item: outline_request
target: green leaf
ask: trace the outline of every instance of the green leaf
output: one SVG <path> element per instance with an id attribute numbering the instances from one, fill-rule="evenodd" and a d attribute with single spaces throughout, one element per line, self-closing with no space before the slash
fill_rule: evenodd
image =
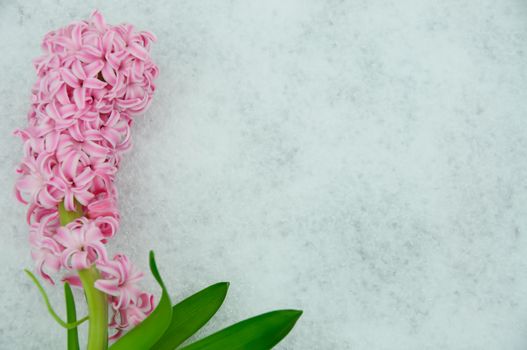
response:
<path id="1" fill-rule="evenodd" d="M 70 286 L 68 283 L 64 283 L 65 302 L 66 300 L 67 322 L 71 323 L 76 321 L 76 310 L 75 303 L 72 291 Z M 80 350 L 79 344 L 77 327 L 67 330 L 67 340 L 68 350 Z"/>
<path id="2" fill-rule="evenodd" d="M 226 296 L 229 286 L 229 282 L 222 282 L 210 286 L 187 298 L 176 305 L 172 309 L 172 320 L 170 325 L 161 339 L 152 348 L 152 350 L 173 350 L 196 332 L 210 320 L 221 306 Z"/>
<path id="3" fill-rule="evenodd" d="M 58 324 L 67 329 L 75 328 L 79 325 L 86 321 L 89 317 L 87 316 L 78 321 L 72 322 L 66 322 L 62 320 L 54 310 L 51 305 L 48 297 L 44 289 L 38 280 L 33 273 L 26 269 L 25 268 L 25 272 L 37 287 L 43 298 L 46 305 L 47 309 L 50 314 Z"/>
<path id="4" fill-rule="evenodd" d="M 157 307 L 148 317 L 110 347 L 111 350 L 141 350 L 150 349 L 161 337 L 171 322 L 172 314 L 171 301 L 163 281 L 158 271 L 155 260 L 154 254 L 151 250 L 150 255 L 150 268 L 153 275 L 162 289 L 162 295 Z"/>
<path id="5" fill-rule="evenodd" d="M 279 310 L 260 315 L 240 322 L 183 348 L 180 350 L 269 350 L 282 340 L 291 330 L 301 315 L 303 311 L 295 310 Z"/>

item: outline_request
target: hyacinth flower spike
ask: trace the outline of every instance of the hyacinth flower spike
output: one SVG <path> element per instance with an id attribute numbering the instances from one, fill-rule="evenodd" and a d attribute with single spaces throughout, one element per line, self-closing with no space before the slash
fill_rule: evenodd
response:
<path id="1" fill-rule="evenodd" d="M 15 186 L 15 196 L 22 203 L 28 205 L 27 217 L 31 254 L 40 277 L 53 285 L 58 280 L 64 282 L 67 317 L 66 322 L 53 310 L 43 287 L 31 272 L 26 271 L 39 290 L 52 317 L 67 330 L 67 349 L 80 350 L 77 325 L 88 321 L 87 350 L 103 350 L 107 349 L 118 350 L 176 349 L 206 323 L 220 307 L 227 293 L 228 283 L 215 284 L 174 305 L 158 270 L 153 253 L 150 254 L 150 271 L 161 288 L 161 297 L 156 301 L 153 294 L 142 290 L 139 283 L 145 275 L 122 252 L 109 259 L 106 243 L 115 238 L 121 218 L 117 208 L 117 190 L 114 182 L 124 153 L 131 147 L 131 126 L 135 117 L 144 112 L 151 103 L 156 87 L 154 81 L 160 72 L 150 56 L 151 44 L 157 40 L 152 33 L 137 30 L 129 24 L 108 25 L 99 11 L 94 11 L 88 20 L 75 22 L 45 35 L 42 44 L 43 54 L 34 61 L 37 79 L 33 87 L 27 127 L 14 131 L 22 139 L 24 156 L 17 170 L 19 176 Z M 270 349 L 292 329 L 301 312 L 294 310 L 279 310 L 243 321 L 185 347 L 185 349 Z M 69 285 L 83 289 L 88 311 L 87 316 L 77 320 L 74 297 Z"/>

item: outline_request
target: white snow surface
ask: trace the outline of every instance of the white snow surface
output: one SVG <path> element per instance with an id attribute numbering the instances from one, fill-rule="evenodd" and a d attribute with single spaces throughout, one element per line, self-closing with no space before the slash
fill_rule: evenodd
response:
<path id="1" fill-rule="evenodd" d="M 101 10 L 109 23 L 128 22 L 158 35 L 152 54 L 160 69 L 155 98 L 149 110 L 133 126 L 133 150 L 126 154 L 117 179 L 122 219 L 120 233 L 108 244 L 111 253 L 124 252 L 148 272 L 148 251 L 155 251 L 161 271 L 176 301 L 220 280 L 232 282 L 225 306 L 195 339 L 242 319 L 274 309 L 292 308 L 305 310 L 296 328 L 276 349 L 439 350 L 526 350 L 527 346 L 527 2 L 520 0 L 490 1 L 377 0 L 161 1 L 0 1 L 0 210 L 2 221 L 0 252 L 0 349 L 65 349 L 66 332 L 51 320 L 37 291 L 21 270 L 31 267 L 24 208 L 14 197 L 15 168 L 22 156 L 21 142 L 10 133 L 26 123 L 30 90 L 35 78 L 31 60 L 40 54 L 40 41 L 46 32 L 87 17 L 95 7 Z M 62 287 L 45 286 L 60 313 L 64 313 Z M 147 273 L 143 287 L 160 295 L 153 278 Z M 85 312 L 78 292 L 79 314 Z"/>

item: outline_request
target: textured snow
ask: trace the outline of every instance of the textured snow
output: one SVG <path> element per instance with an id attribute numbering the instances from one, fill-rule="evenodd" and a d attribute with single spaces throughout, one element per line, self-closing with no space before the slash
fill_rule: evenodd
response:
<path id="1" fill-rule="evenodd" d="M 148 250 L 155 250 L 161 270 L 177 300 L 217 281 L 231 281 L 231 289 L 224 307 L 199 336 L 255 314 L 278 308 L 298 308 L 306 311 L 293 332 L 277 349 L 437 350 L 517 350 L 527 348 L 527 26 L 527 5 L 523 0 L 439 1 L 318 1 L 314 0 L 228 1 L 0 1 L 0 161 L 2 236 L 0 247 L 0 349 L 65 349 L 65 332 L 48 317 L 41 299 L 21 270 L 31 266 L 23 207 L 13 198 L 14 169 L 22 154 L 21 142 L 9 133 L 25 123 L 30 87 L 36 78 L 30 61 L 39 54 L 40 39 L 47 31 L 88 16 L 95 7 L 100 9 L 110 23 L 130 22 L 159 36 L 152 53 L 161 71 L 152 108 L 134 125 L 134 148 L 126 156 L 118 177 L 123 227 L 109 249 L 128 253 L 146 271 Z M 54 304 L 63 312 L 62 288 L 47 286 Z M 143 283 L 152 291 L 159 292 L 150 276 Z"/>

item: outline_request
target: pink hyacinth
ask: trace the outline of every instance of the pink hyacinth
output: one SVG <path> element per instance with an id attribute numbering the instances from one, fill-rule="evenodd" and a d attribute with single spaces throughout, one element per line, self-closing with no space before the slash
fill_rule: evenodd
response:
<path id="1" fill-rule="evenodd" d="M 111 325 L 118 331 L 112 338 L 120 335 L 122 331 L 134 326 L 144 319 L 153 309 L 153 299 L 152 295 L 141 291 L 137 286 L 137 282 L 143 278 L 143 273 L 136 269 L 125 255 L 120 254 L 115 256 L 112 261 L 106 261 L 97 265 L 103 277 L 94 283 L 96 288 L 106 293 L 109 297 L 111 307 L 114 312 Z"/>
<path id="2" fill-rule="evenodd" d="M 115 298 L 110 297 L 111 304 L 113 307 L 113 315 L 109 326 L 117 331 L 109 339 L 116 339 L 122 335 L 123 331 L 134 327 L 147 317 L 154 309 L 154 298 L 152 294 L 144 292 L 141 292 L 134 302 L 130 303 L 128 306 L 117 309 L 115 306 Z"/>
<path id="3" fill-rule="evenodd" d="M 135 269 L 135 268 L 125 255 L 116 255 L 112 261 L 104 261 L 102 264 L 98 265 L 100 271 L 103 272 L 103 278 L 99 279 L 95 284 L 96 288 L 115 298 L 115 308 L 119 309 L 127 306 L 138 297 L 141 291 L 134 285 L 143 277 L 143 273 Z"/>
<path id="4" fill-rule="evenodd" d="M 31 106 L 28 116 L 28 126 L 15 132 L 24 142 L 24 157 L 17 171 L 20 175 L 15 186 L 16 198 L 29 206 L 27 218 L 30 229 L 31 254 L 39 274 L 53 284 L 52 274 L 65 270 L 69 275 L 63 279 L 78 285 L 74 271 L 95 266 L 102 272 L 102 278 L 96 282 L 97 288 L 108 294 L 113 314 L 110 326 L 116 330 L 114 337 L 120 335 L 122 331 L 142 321 L 153 310 L 153 296 L 142 291 L 134 284 L 143 276 L 131 264 L 126 256 L 119 254 L 112 260 L 108 260 L 105 244 L 117 231 L 120 217 L 117 208 L 117 191 L 114 184 L 122 153 L 130 148 L 130 131 L 134 115 L 144 112 L 151 102 L 155 87 L 154 80 L 158 74 L 158 69 L 151 59 L 149 51 L 155 35 L 147 32 L 136 32 L 130 24 L 108 25 L 100 13 L 95 10 L 87 21 L 79 21 L 45 35 L 42 44 L 43 54 L 33 62 L 38 76 L 32 89 Z M 67 211 L 81 211 L 84 216 L 62 227 L 59 222 L 58 206 L 62 202 Z"/>
<path id="5" fill-rule="evenodd" d="M 70 270 L 76 270 L 87 269 L 97 261 L 106 261 L 106 251 L 103 243 L 104 237 L 100 230 L 94 222 L 82 217 L 64 227 L 59 228 L 57 234 L 53 237 L 63 248 L 61 255 L 61 262 L 63 267 Z"/>

